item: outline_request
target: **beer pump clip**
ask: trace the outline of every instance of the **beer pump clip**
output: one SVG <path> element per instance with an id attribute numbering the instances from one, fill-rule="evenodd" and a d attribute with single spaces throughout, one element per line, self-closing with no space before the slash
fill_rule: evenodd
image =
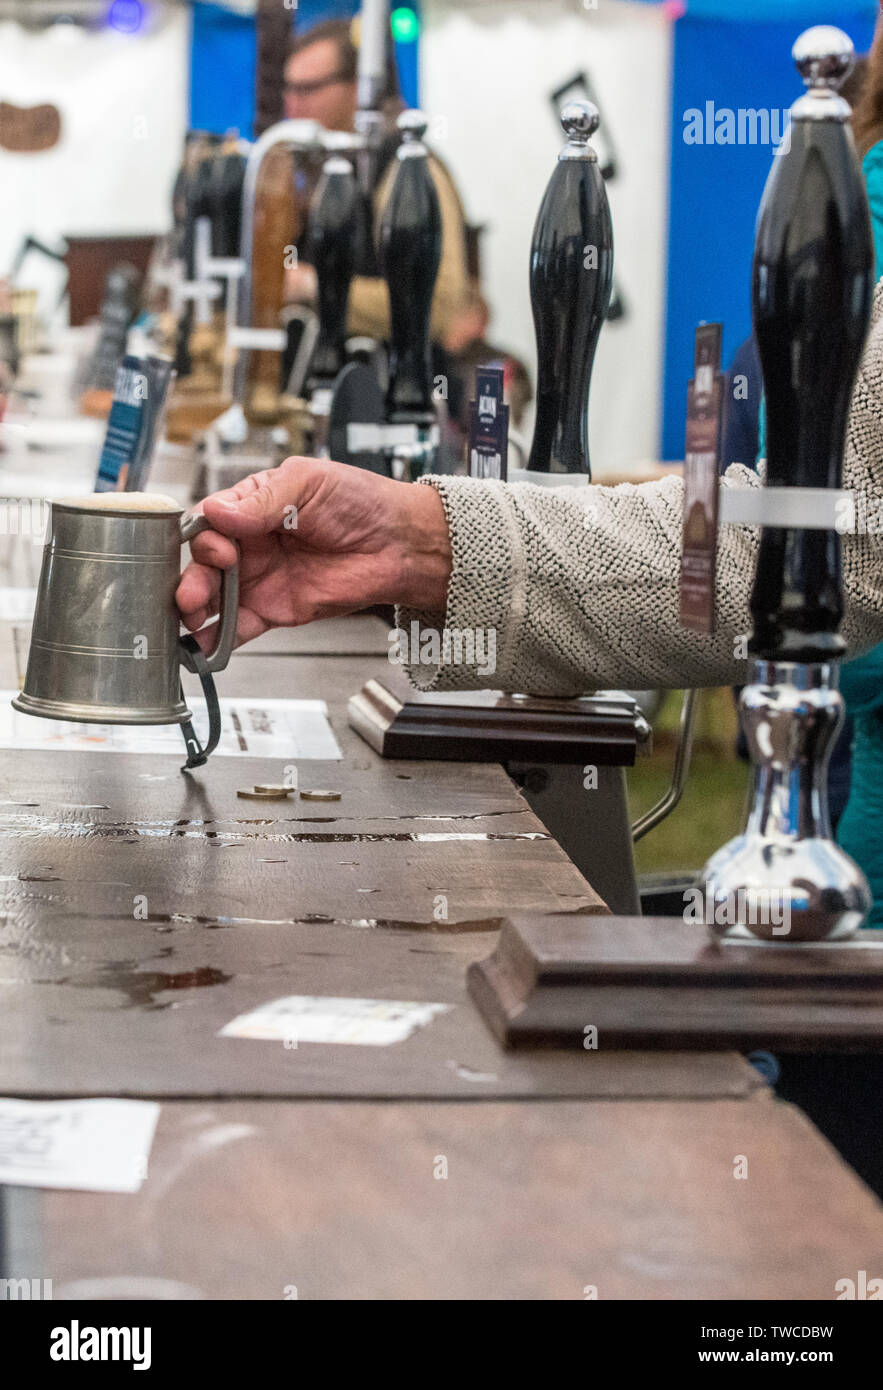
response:
<path id="1" fill-rule="evenodd" d="M 422 111 L 408 110 L 400 115 L 396 124 L 401 135 L 391 190 L 380 221 L 378 240 L 379 267 L 389 289 L 390 319 L 388 382 L 385 386 L 374 365 L 352 361 L 338 374 L 331 399 L 328 436 L 331 456 L 399 479 L 431 471 L 438 455 L 440 436 L 438 409 L 434 399 L 430 339 L 432 299 L 441 258 L 442 232 L 441 212 L 423 138 L 428 124 Z"/>
<path id="2" fill-rule="evenodd" d="M 808 90 L 792 107 L 788 144 L 779 149 L 763 196 L 756 239 L 753 276 L 753 320 L 764 377 L 767 418 L 766 480 L 763 489 L 723 490 L 721 520 L 762 525 L 751 605 L 753 673 L 741 696 L 741 714 L 753 765 L 753 787 L 745 831 L 712 856 L 701 877 L 706 900 L 713 909 L 713 930 L 728 940 L 750 939 L 787 944 L 844 940 L 854 934 L 871 906 L 865 877 L 833 840 L 827 805 L 827 767 L 831 747 L 844 717 L 838 667 L 846 646 L 839 632 L 843 609 L 841 554 L 843 450 L 851 395 L 870 318 L 874 258 L 867 198 L 849 126 L 850 106 L 837 94 L 853 63 L 852 41 L 839 29 L 820 25 L 800 35 L 792 54 Z"/>
<path id="3" fill-rule="evenodd" d="M 83 413 L 106 419 L 110 411 L 117 370 L 124 356 L 129 330 L 137 315 L 141 278 L 140 273 L 129 263 L 121 263 L 108 270 L 99 316 L 99 334 L 94 350 L 84 369 L 80 407 Z"/>

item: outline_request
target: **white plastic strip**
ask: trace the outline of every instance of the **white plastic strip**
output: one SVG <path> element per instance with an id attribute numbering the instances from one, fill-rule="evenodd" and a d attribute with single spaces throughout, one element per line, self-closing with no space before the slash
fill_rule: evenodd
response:
<path id="1" fill-rule="evenodd" d="M 333 392 L 332 388 L 321 388 L 314 391 L 310 402 L 313 415 L 316 417 L 326 417 L 330 415 L 331 408 L 333 397 Z"/>
<path id="2" fill-rule="evenodd" d="M 784 487 L 763 487 L 756 488 L 720 488 L 720 523 L 794 528 L 810 530 L 835 530 L 843 534 L 855 532 L 855 503 L 851 492 L 839 489 Z"/>
<path id="3" fill-rule="evenodd" d="M 439 429 L 437 425 L 433 425 L 426 431 L 414 424 L 400 424 L 350 423 L 347 428 L 347 448 L 350 453 L 364 452 L 374 452 L 399 446 L 416 445 L 424 441 L 433 447 L 439 443 Z"/>
<path id="4" fill-rule="evenodd" d="M 181 298 L 199 303 L 219 298 L 222 293 L 222 286 L 213 280 L 196 280 L 181 283 L 178 292 Z"/>
<path id="5" fill-rule="evenodd" d="M 206 274 L 213 277 L 219 277 L 229 279 L 237 279 L 243 277 L 246 268 L 244 260 L 240 258 L 231 258 L 209 257 L 204 263 L 204 269 Z"/>
<path id="6" fill-rule="evenodd" d="M 586 474 L 550 473 L 521 469 L 510 469 L 508 473 L 508 482 L 513 483 L 528 483 L 550 488 L 566 486 L 573 487 L 581 487 L 588 486 L 590 480 Z"/>
<path id="7" fill-rule="evenodd" d="M 228 344 L 231 348 L 242 349 L 276 351 L 282 351 L 286 348 L 287 337 L 284 330 L 273 328 L 234 327 L 229 335 Z"/>

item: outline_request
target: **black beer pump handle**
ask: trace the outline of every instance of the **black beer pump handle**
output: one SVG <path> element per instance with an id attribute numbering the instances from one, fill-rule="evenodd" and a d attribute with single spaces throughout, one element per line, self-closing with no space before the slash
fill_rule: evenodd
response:
<path id="1" fill-rule="evenodd" d="M 206 146 L 194 170 L 188 186 L 187 227 L 186 236 L 187 278 L 193 280 L 197 272 L 196 259 L 196 222 L 203 218 L 212 221 L 214 212 L 213 187 L 213 178 L 217 156 L 217 137 L 207 137 Z"/>
<path id="2" fill-rule="evenodd" d="M 242 193 L 246 158 L 238 147 L 229 142 L 211 159 L 210 190 L 209 202 L 211 214 L 211 254 L 213 258 L 232 259 L 238 255 L 240 236 Z M 216 301 L 215 308 L 221 310 L 226 306 L 231 283 L 226 279 L 221 282 L 221 297 Z"/>
<path id="3" fill-rule="evenodd" d="M 379 236 L 379 260 L 381 272 L 389 287 L 390 313 L 390 377 L 386 404 L 389 423 L 431 424 L 436 417 L 432 396 L 432 372 L 430 352 L 430 324 L 432 300 L 441 257 L 442 227 L 439 201 L 422 138 L 426 131 L 427 121 L 420 111 L 405 111 L 397 121 L 403 140 L 397 152 L 396 174 L 381 221 Z"/>
<path id="4" fill-rule="evenodd" d="M 308 374 L 308 389 L 332 383 L 345 364 L 349 292 L 356 265 L 359 206 L 359 192 L 352 164 L 343 152 L 343 141 L 352 139 L 343 135 L 340 148 L 336 148 L 331 134 L 326 139 L 332 150 L 324 164 L 321 178 L 312 199 L 309 216 L 308 257 L 315 269 L 318 283 L 319 332 Z"/>
<path id="5" fill-rule="evenodd" d="M 242 197 L 246 160 L 244 153 L 237 148 L 226 148 L 216 157 L 213 175 L 213 202 L 212 255 L 219 258 L 235 258 L 238 254 L 240 239 Z"/>
<path id="6" fill-rule="evenodd" d="M 869 322 L 873 285 L 873 249 L 867 198 L 849 125 L 850 107 L 836 92 L 852 66 L 853 48 L 848 36 L 833 27 L 821 26 L 806 31 L 796 42 L 792 55 L 809 90 L 792 107 L 786 146 L 777 153 L 763 196 L 757 231 L 753 273 L 753 318 L 764 378 L 767 424 L 767 486 L 839 489 L 849 403 Z M 762 531 L 751 608 L 754 628 L 750 649 L 760 660 L 821 663 L 841 655 L 845 646 L 838 633 L 843 607 L 840 537 L 836 531 L 765 527 Z"/>
<path id="7" fill-rule="evenodd" d="M 544 473 L 590 474 L 588 430 L 588 399 L 597 340 L 609 306 L 613 272 L 613 231 L 606 190 L 595 153 L 588 142 L 600 122 L 597 108 L 590 102 L 572 101 L 561 110 L 561 124 L 568 138 L 542 200 L 533 235 L 530 263 L 530 291 L 537 347 L 538 369 L 536 419 L 528 470 Z"/>

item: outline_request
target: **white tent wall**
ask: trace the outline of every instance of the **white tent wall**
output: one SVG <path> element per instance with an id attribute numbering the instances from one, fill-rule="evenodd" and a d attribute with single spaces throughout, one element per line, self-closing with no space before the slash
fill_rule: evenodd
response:
<path id="1" fill-rule="evenodd" d="M 430 118 L 430 140 L 454 171 L 471 221 L 488 224 L 483 243 L 486 292 L 492 307 L 491 340 L 519 354 L 535 374 L 535 351 L 528 285 L 529 246 L 539 203 L 563 139 L 550 105 L 549 94 L 583 68 L 589 72 L 611 130 L 618 160 L 617 177 L 608 186 L 614 224 L 617 279 L 627 306 L 628 318 L 604 327 L 599 345 L 592 388 L 591 447 L 594 474 L 625 470 L 657 455 L 661 398 L 669 170 L 671 26 L 658 11 L 642 5 L 605 0 L 595 9 L 582 9 L 572 0 L 498 0 L 464 5 L 461 0 L 424 0 L 424 38 L 421 57 L 421 99 Z"/>
<path id="2" fill-rule="evenodd" d="M 61 140 L 52 150 L 36 153 L 13 153 L 0 148 L 0 180 L 3 214 L 0 224 L 0 275 L 7 271 L 23 236 L 30 233 L 54 246 L 64 234 L 116 234 L 165 232 L 171 221 L 170 195 L 188 121 L 190 17 L 186 7 L 164 7 L 149 30 L 131 36 L 106 29 L 93 33 L 71 26 L 29 33 L 13 22 L 0 22 L 0 99 L 24 108 L 48 102 L 60 108 Z M 35 258 L 22 281 L 38 287 L 46 274 Z"/>

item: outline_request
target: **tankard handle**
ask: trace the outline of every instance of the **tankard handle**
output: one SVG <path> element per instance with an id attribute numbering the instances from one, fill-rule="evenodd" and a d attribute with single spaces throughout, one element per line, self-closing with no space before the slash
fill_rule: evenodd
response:
<path id="1" fill-rule="evenodd" d="M 205 658 L 206 672 L 213 673 L 224 670 L 230 659 L 234 646 L 236 634 L 239 602 L 239 559 L 232 568 L 221 571 L 220 611 L 217 640 L 213 649 Z M 189 514 L 182 517 L 180 529 L 181 540 L 185 542 L 211 528 L 209 521 L 201 514 Z M 182 653 L 182 662 L 191 672 L 196 669 L 185 649 Z"/>

